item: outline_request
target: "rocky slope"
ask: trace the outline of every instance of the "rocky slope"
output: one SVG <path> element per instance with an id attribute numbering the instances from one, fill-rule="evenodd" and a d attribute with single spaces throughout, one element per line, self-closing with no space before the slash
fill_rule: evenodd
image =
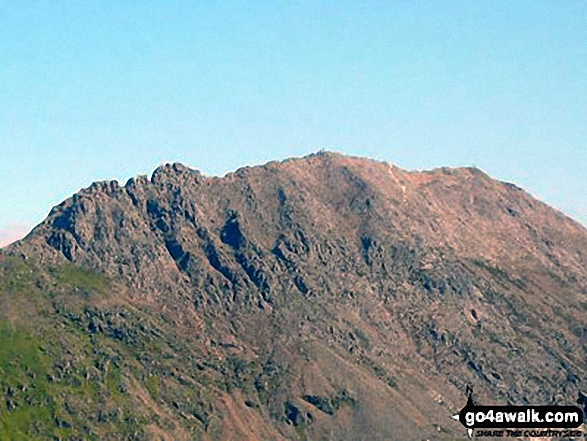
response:
<path id="1" fill-rule="evenodd" d="M 47 432 L 66 439 L 253 439 L 364 440 L 456 439 L 465 433 L 450 417 L 464 405 L 464 388 L 473 384 L 477 399 L 486 403 L 573 403 L 587 388 L 587 230 L 513 185 L 499 182 L 472 168 L 409 172 L 386 163 L 322 152 L 308 157 L 239 170 L 221 178 L 210 178 L 179 164 L 160 166 L 150 178 L 139 177 L 120 187 L 116 182 L 96 183 L 54 208 L 48 218 L 25 239 L 3 251 L 0 318 L 7 347 L 25 347 L 19 359 L 17 350 L 0 352 L 0 369 L 12 373 L 2 380 L 7 406 L 0 410 L 0 428 L 42 438 Z M 37 427 L 32 421 L 41 411 L 46 425 Z"/>

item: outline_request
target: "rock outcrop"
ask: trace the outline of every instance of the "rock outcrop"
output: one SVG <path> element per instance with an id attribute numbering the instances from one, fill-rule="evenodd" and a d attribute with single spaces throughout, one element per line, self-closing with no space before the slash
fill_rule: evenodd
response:
<path id="1" fill-rule="evenodd" d="M 41 272 L 73 264 L 108 280 L 103 300 L 95 291 L 78 312 L 68 311 L 63 322 L 107 346 L 118 366 L 123 391 L 147 410 L 137 420 L 136 439 L 170 435 L 210 439 L 451 439 L 462 434 L 459 425 L 449 418 L 464 405 L 464 391 L 469 384 L 484 403 L 573 403 L 587 388 L 587 230 L 514 185 L 496 181 L 474 167 L 410 173 L 391 164 L 323 152 L 304 158 L 240 169 L 221 178 L 207 177 L 180 164 L 161 166 L 149 177 L 138 177 L 121 186 L 114 182 L 96 183 L 59 205 L 27 238 L 3 251 L 14 259 L 25 258 Z M 60 430 L 75 430 L 72 416 L 60 420 Z M 157 378 L 157 392 L 150 377 L 136 374 L 138 368 Z"/>

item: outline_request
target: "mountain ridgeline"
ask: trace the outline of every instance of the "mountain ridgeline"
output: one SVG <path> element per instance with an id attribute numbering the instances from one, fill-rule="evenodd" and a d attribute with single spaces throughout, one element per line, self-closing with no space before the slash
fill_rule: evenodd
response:
<path id="1" fill-rule="evenodd" d="M 0 439 L 24 439 L 379 440 L 461 439 L 466 435 L 459 423 L 449 418 L 465 404 L 467 386 L 473 386 L 476 400 L 485 404 L 570 404 L 587 399 L 587 229 L 513 185 L 496 181 L 474 168 L 445 168 L 422 172 L 406 171 L 387 163 L 326 152 L 301 158 L 240 169 L 221 178 L 207 177 L 180 164 L 160 166 L 151 177 L 132 178 L 124 187 L 113 181 L 96 183 L 54 208 L 46 219 L 23 240 L 3 250 L 0 259 L 0 389 L 6 404 L 0 410 Z"/>

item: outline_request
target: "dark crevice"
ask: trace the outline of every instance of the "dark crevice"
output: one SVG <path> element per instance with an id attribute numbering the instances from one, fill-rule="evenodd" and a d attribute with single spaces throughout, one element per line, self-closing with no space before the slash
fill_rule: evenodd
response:
<path id="1" fill-rule="evenodd" d="M 246 244 L 246 240 L 242 232 L 241 226 L 238 219 L 236 212 L 231 212 L 224 226 L 221 231 L 220 236 L 221 241 L 237 251 Z"/>

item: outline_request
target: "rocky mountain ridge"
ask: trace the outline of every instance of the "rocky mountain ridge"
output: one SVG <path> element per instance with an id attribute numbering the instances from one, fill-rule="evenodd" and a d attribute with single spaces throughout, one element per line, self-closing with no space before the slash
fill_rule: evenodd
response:
<path id="1" fill-rule="evenodd" d="M 56 274 L 73 265 L 105 279 L 107 288 L 79 288 L 88 295 L 59 322 L 108 347 L 118 361 L 123 398 L 139 404 L 135 439 L 453 439 L 462 435 L 462 428 L 449 417 L 462 407 L 465 387 L 470 384 L 484 402 L 539 403 L 570 403 L 586 391 L 587 352 L 587 230 L 510 183 L 502 183 L 473 168 L 409 172 L 387 163 L 325 152 L 307 157 L 242 169 L 221 178 L 211 178 L 177 163 L 159 167 L 151 177 L 132 178 L 123 187 L 114 182 L 95 183 L 53 209 L 47 219 L 22 241 L 4 250 L 4 254 L 50 274 L 33 289 L 46 292 Z M 39 306 L 38 314 L 49 308 L 47 327 L 66 309 L 71 293 Z M 115 437 L 99 425 L 58 428 Z M 157 394 L 146 387 L 157 377 Z M 88 409 L 65 416 L 73 421 Z M 91 350 L 76 361 L 83 366 Z M 14 304 L 14 294 L 6 296 L 6 304 Z"/>

